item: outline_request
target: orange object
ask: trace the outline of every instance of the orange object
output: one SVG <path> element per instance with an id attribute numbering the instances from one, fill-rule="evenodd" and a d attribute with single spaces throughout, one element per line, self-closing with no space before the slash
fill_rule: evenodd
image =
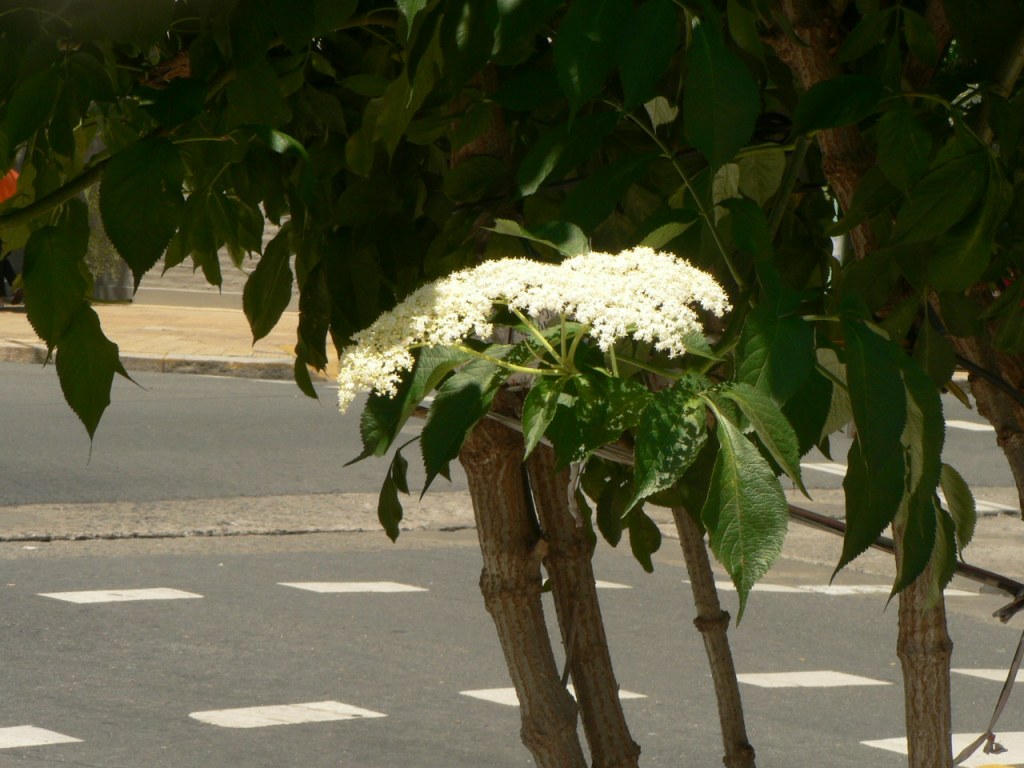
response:
<path id="1" fill-rule="evenodd" d="M 17 183 L 20 175 L 18 171 L 12 168 L 0 180 L 0 203 L 3 203 L 15 195 L 17 191 Z"/>

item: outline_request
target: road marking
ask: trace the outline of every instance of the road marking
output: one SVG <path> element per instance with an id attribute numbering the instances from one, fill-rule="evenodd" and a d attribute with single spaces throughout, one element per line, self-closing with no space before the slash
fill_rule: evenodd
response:
<path id="1" fill-rule="evenodd" d="M 946 420 L 947 427 L 969 431 L 986 432 L 995 432 L 994 428 L 991 424 L 960 420 Z"/>
<path id="2" fill-rule="evenodd" d="M 891 685 L 891 682 L 878 680 L 830 670 L 782 673 L 760 673 L 738 674 L 736 679 L 740 682 L 764 688 L 814 688 L 860 686 L 876 686 Z"/>
<path id="3" fill-rule="evenodd" d="M 753 586 L 753 591 L 781 593 L 808 593 L 832 596 L 867 595 L 882 594 L 887 595 L 891 593 L 891 586 L 887 585 L 804 585 L 790 586 L 767 583 L 759 583 Z M 971 591 L 947 588 L 943 593 L 947 596 L 962 597 L 976 597 L 979 593 Z M 716 587 L 721 591 L 732 592 L 736 591 L 735 585 L 728 581 L 716 581 Z"/>
<path id="4" fill-rule="evenodd" d="M 960 766 L 966 768 L 981 768 L 985 766 L 1002 765 L 1010 766 L 1024 764 L 1024 732 L 1010 732 L 998 731 L 996 741 L 1008 751 L 997 754 L 986 754 L 980 749 Z M 908 751 L 906 737 L 893 738 L 860 742 L 864 745 L 906 755 Z M 952 738 L 952 749 L 954 755 L 976 740 L 981 731 L 977 733 L 963 734 L 954 734 Z M 980 723 L 978 728 L 984 728 Z"/>
<path id="5" fill-rule="evenodd" d="M 82 740 L 52 731 L 32 726 L 17 726 L 0 728 L 0 749 L 27 747 L 80 742 Z"/>
<path id="6" fill-rule="evenodd" d="M 953 668 L 951 672 L 993 681 L 1003 682 L 1007 679 L 1008 670 L 1004 669 L 983 669 Z M 1024 670 L 1017 672 L 1016 682 L 1024 683 Z"/>
<path id="7" fill-rule="evenodd" d="M 255 728 L 279 725 L 377 718 L 386 717 L 385 714 L 349 705 L 335 701 L 322 701 L 284 705 L 263 706 L 196 712 L 190 713 L 189 717 L 204 723 L 227 728 Z"/>
<path id="8" fill-rule="evenodd" d="M 41 596 L 78 604 L 156 600 L 195 599 L 204 597 L 202 595 L 169 588 L 102 590 L 45 593 L 40 593 Z"/>
<path id="9" fill-rule="evenodd" d="M 519 706 L 519 701 L 514 687 L 505 688 L 483 689 L 460 691 L 461 695 L 507 706 Z M 618 697 L 622 700 L 647 698 L 646 695 L 620 689 Z M 566 687 L 570 694 L 575 697 L 575 691 L 571 684 Z"/>
<path id="10" fill-rule="evenodd" d="M 424 592 L 429 590 L 425 588 L 389 581 L 380 582 L 305 582 L 279 583 L 279 585 L 319 593 L 389 593 L 412 592 Z"/>
<path id="11" fill-rule="evenodd" d="M 845 477 L 848 466 L 834 462 L 802 462 L 802 468 L 838 476 Z M 994 502 L 975 499 L 976 510 L 980 512 L 1016 512 L 1018 508 Z M 939 491 L 938 496 L 942 504 L 948 507 L 945 496 Z"/>
<path id="12" fill-rule="evenodd" d="M 599 589 L 633 589 L 630 585 L 601 580 L 595 580 L 595 586 Z"/>

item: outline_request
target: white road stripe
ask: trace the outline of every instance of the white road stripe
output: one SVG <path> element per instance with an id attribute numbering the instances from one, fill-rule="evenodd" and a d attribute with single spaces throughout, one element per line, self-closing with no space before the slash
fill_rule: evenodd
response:
<path id="1" fill-rule="evenodd" d="M 1008 751 L 997 754 L 986 754 L 980 748 L 961 765 L 965 768 L 981 768 L 985 766 L 1010 766 L 1024 764 L 1024 732 L 1008 732 L 999 730 L 996 741 Z M 907 755 L 908 751 L 905 737 L 860 742 L 867 746 Z M 984 723 L 979 721 L 977 733 L 964 733 L 954 734 L 952 738 L 952 752 L 956 754 L 975 740 L 984 728 Z"/>
<path id="2" fill-rule="evenodd" d="M 0 728 L 0 749 L 52 745 L 56 744 L 81 742 L 81 740 L 52 731 L 32 726 L 17 726 Z"/>
<path id="3" fill-rule="evenodd" d="M 514 687 L 505 688 L 483 689 L 460 691 L 461 695 L 507 706 L 519 706 L 519 701 Z M 619 696 L 621 700 L 646 698 L 646 695 L 620 689 Z M 566 687 L 571 695 L 575 696 L 574 688 L 571 684 Z"/>
<path id="4" fill-rule="evenodd" d="M 994 432 L 994 428 L 991 424 L 960 420 L 946 420 L 947 427 L 969 431 L 988 432 Z"/>
<path id="5" fill-rule="evenodd" d="M 169 588 L 102 590 L 45 593 L 40 593 L 41 596 L 78 604 L 156 600 L 195 599 L 202 598 L 202 595 Z"/>
<path id="6" fill-rule="evenodd" d="M 285 705 L 263 706 L 207 711 L 190 713 L 189 717 L 204 723 L 227 728 L 256 728 L 278 725 L 376 718 L 386 717 L 385 714 L 349 705 L 335 701 L 322 701 Z"/>
<path id="7" fill-rule="evenodd" d="M 792 672 L 786 673 L 760 673 L 738 674 L 737 678 L 740 682 L 764 688 L 783 688 L 802 687 L 813 688 L 859 686 L 873 686 L 892 685 L 888 682 L 830 670 L 815 671 Z"/>
<path id="8" fill-rule="evenodd" d="M 752 591 L 759 592 L 790 593 L 808 593 L 832 596 L 867 595 L 880 594 L 889 595 L 892 587 L 888 585 L 802 585 L 790 586 L 767 583 L 759 583 L 754 586 Z M 976 597 L 979 593 L 971 591 L 948 588 L 944 591 L 945 596 L 964 597 Z M 729 581 L 716 581 L 716 587 L 721 591 L 732 592 L 736 591 L 735 585 Z"/>
<path id="9" fill-rule="evenodd" d="M 279 583 L 279 585 L 319 593 L 389 593 L 412 592 L 424 592 L 429 590 L 425 588 L 389 581 L 380 582 L 305 582 Z"/>
<path id="10" fill-rule="evenodd" d="M 595 580 L 595 586 L 599 589 L 633 589 L 630 585 L 601 580 Z"/>
<path id="11" fill-rule="evenodd" d="M 983 669 L 953 668 L 952 672 L 968 676 L 980 678 L 993 681 L 1001 682 L 1005 681 L 1008 673 L 1008 669 Z M 1016 682 L 1024 683 L 1024 670 L 1017 672 Z"/>

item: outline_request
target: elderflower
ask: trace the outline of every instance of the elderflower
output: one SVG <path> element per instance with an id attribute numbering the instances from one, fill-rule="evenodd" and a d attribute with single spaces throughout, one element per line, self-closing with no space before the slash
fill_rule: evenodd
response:
<path id="1" fill-rule="evenodd" d="M 485 338 L 492 334 L 491 318 L 494 304 L 504 304 L 536 321 L 547 314 L 579 322 L 602 351 L 607 352 L 619 340 L 629 337 L 649 343 L 672 358 L 684 354 L 688 337 L 703 330 L 694 305 L 720 318 L 732 308 L 722 288 L 712 277 L 679 258 L 641 246 L 618 254 L 593 252 L 571 258 L 559 264 L 546 264 L 518 258 L 489 261 L 421 287 L 363 331 L 353 334 L 353 345 L 344 351 L 339 362 L 339 406 L 343 413 L 361 391 L 372 391 L 394 397 L 403 371 L 413 368 L 412 348 L 427 346 L 457 345 L 472 337 Z"/>

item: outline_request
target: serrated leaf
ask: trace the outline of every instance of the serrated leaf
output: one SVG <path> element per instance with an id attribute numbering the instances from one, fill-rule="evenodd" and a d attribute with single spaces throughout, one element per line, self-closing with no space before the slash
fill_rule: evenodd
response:
<path id="1" fill-rule="evenodd" d="M 773 196 L 780 186 L 786 167 L 786 159 L 784 150 L 771 148 L 746 153 L 735 159 L 739 169 L 739 191 L 762 206 Z"/>
<path id="2" fill-rule="evenodd" d="M 569 222 L 552 221 L 546 222 L 543 226 L 528 230 L 518 223 L 507 219 L 497 219 L 491 231 L 501 234 L 536 242 L 553 248 L 568 257 L 588 252 L 590 247 L 587 237 L 579 227 Z"/>
<path id="3" fill-rule="evenodd" d="M 288 122 L 292 114 L 291 109 L 281 92 L 279 77 L 269 62 L 261 60 L 259 64 L 245 69 L 227 85 L 225 90 L 228 103 L 228 112 L 236 125 L 248 125 L 279 126 Z"/>
<path id="4" fill-rule="evenodd" d="M 983 151 L 971 151 L 957 156 L 943 163 L 933 166 L 913 187 L 898 213 L 892 234 L 892 242 L 918 242 L 930 240 L 944 233 L 968 216 L 975 208 L 988 182 L 988 160 Z"/>
<path id="5" fill-rule="evenodd" d="M 700 516 L 708 535 L 711 548 L 719 562 L 726 568 L 738 592 L 740 604 L 737 620 L 741 619 L 749 592 L 781 553 L 788 522 L 788 504 L 778 481 L 767 462 L 732 422 L 716 409 L 718 423 L 716 431 L 720 447 L 712 474 L 708 496 Z"/>
<path id="6" fill-rule="evenodd" d="M 916 580 L 923 572 L 932 558 L 936 542 L 937 520 L 936 510 L 932 499 L 928 499 L 926 503 L 908 505 L 906 517 L 899 523 L 903 528 L 903 534 L 898 544 L 899 550 L 897 573 L 890 597 L 895 596 Z"/>
<path id="7" fill-rule="evenodd" d="M 562 219 L 573 222 L 584 231 L 593 231 L 619 205 L 632 185 L 643 175 L 652 161 L 658 156 L 654 153 L 635 153 L 601 167 L 570 191 L 561 207 L 559 215 Z"/>
<path id="8" fill-rule="evenodd" d="M 644 570 L 649 573 L 653 572 L 654 568 L 651 556 L 660 549 L 662 538 L 661 533 L 656 524 L 639 508 L 635 508 L 629 513 L 627 520 L 631 551 Z"/>
<path id="9" fill-rule="evenodd" d="M 396 451 L 395 455 L 381 488 L 379 496 L 377 512 L 379 521 L 391 541 L 396 541 L 400 533 L 400 525 L 404 512 L 398 493 L 408 493 L 408 488 L 406 480 L 407 461 L 402 456 L 400 451 Z"/>
<path id="10" fill-rule="evenodd" d="M 945 510 L 938 508 L 936 512 L 938 525 L 936 529 L 935 542 L 931 560 L 933 567 L 933 580 L 929 587 L 927 605 L 936 605 L 943 597 L 943 590 L 952 580 L 957 568 L 957 548 L 955 538 L 955 530 L 953 521 Z"/>
<path id="11" fill-rule="evenodd" d="M 587 3 L 572 3 L 561 24 L 554 42 L 554 59 L 560 85 L 568 99 L 571 113 L 577 112 L 582 105 L 600 92 L 615 63 L 615 52 L 619 36 L 633 14 L 632 3 L 628 0 L 592 0 Z"/>
<path id="12" fill-rule="evenodd" d="M 895 187 L 905 193 L 927 172 L 932 146 L 932 136 L 914 115 L 912 109 L 901 99 L 883 115 L 877 126 L 878 148 L 878 161 L 882 170 Z"/>
<path id="13" fill-rule="evenodd" d="M 847 458 L 847 471 L 843 483 L 845 493 L 847 530 L 844 536 L 842 553 L 832 577 L 872 545 L 893 520 L 899 508 L 905 492 L 905 465 L 903 453 L 898 447 L 884 456 L 875 458 L 870 470 L 865 462 L 859 439 L 851 445 Z"/>
<path id="14" fill-rule="evenodd" d="M 888 8 L 864 13 L 854 27 L 844 39 L 837 56 L 837 61 L 843 63 L 853 61 L 863 56 L 882 43 L 885 39 L 895 8 Z"/>
<path id="15" fill-rule="evenodd" d="M 276 324 L 291 300 L 294 277 L 289 263 L 290 255 L 289 234 L 288 230 L 281 230 L 267 245 L 261 258 L 243 287 L 243 309 L 251 327 L 254 343 L 268 334 Z"/>
<path id="16" fill-rule="evenodd" d="M 175 232 L 181 219 L 184 203 L 182 192 L 184 165 L 176 147 L 167 138 L 142 139 L 113 156 L 104 173 L 100 188 L 100 210 L 104 229 L 122 257 L 132 270 L 136 289 L 145 273 L 156 264 Z"/>
<path id="17" fill-rule="evenodd" d="M 858 122 L 875 111 L 885 92 L 880 79 L 864 75 L 845 74 L 818 83 L 810 88 L 801 98 L 794 115 L 794 131 L 805 134 L 848 125 Z"/>
<path id="18" fill-rule="evenodd" d="M 561 378 L 545 377 L 541 376 L 537 378 L 526 397 L 524 402 L 522 419 L 525 444 L 525 456 L 529 456 L 540 441 L 555 415 L 559 397 L 565 385 L 565 380 Z"/>
<path id="19" fill-rule="evenodd" d="M 777 405 L 766 395 L 747 384 L 737 383 L 720 389 L 716 394 L 735 402 L 773 458 L 805 495 L 810 497 L 801 479 L 800 466 L 800 453 L 796 434 L 792 426 Z"/>
<path id="20" fill-rule="evenodd" d="M 504 163 L 493 157 L 481 156 L 467 159 L 451 169 L 444 179 L 441 189 L 449 199 L 456 202 L 475 202 L 498 193 L 510 186 L 511 182 Z"/>
<path id="21" fill-rule="evenodd" d="M 646 0 L 630 14 L 628 21 L 618 38 L 617 58 L 624 95 L 623 108 L 628 111 L 646 101 L 652 94 L 653 88 L 669 66 L 679 43 L 677 11 L 671 0 Z"/>
<path id="22" fill-rule="evenodd" d="M 712 27 L 706 20 L 695 28 L 687 57 L 688 67 L 684 85 L 684 100 L 683 109 L 687 140 L 697 148 L 714 169 L 729 161 L 751 137 L 760 108 L 760 99 L 758 87 L 744 64 L 726 47 L 720 31 Z"/>
<path id="23" fill-rule="evenodd" d="M 61 87 L 57 69 L 51 67 L 32 75 L 19 84 L 10 96 L 4 116 L 1 127 L 11 147 L 15 147 L 23 142 L 44 125 L 51 113 L 55 95 Z"/>
<path id="24" fill-rule="evenodd" d="M 127 377 L 119 358 L 117 345 L 107 339 L 101 330 L 99 317 L 90 306 L 82 306 L 61 338 L 56 353 L 56 369 L 65 400 L 82 422 L 91 439 L 94 435 L 104 411 L 110 403 L 110 393 L 115 372 Z"/>
<path id="25" fill-rule="evenodd" d="M 656 393 L 644 411 L 637 429 L 634 451 L 634 490 L 626 508 L 655 493 L 669 488 L 683 476 L 696 459 L 707 440 L 706 409 L 704 403 L 686 388 L 672 387 Z"/>
<path id="26" fill-rule="evenodd" d="M 941 470 L 940 481 L 945 504 L 955 525 L 955 532 L 957 547 L 962 552 L 972 540 L 977 522 L 977 514 L 975 500 L 966 481 L 953 467 L 947 464 L 943 464 Z"/>
<path id="27" fill-rule="evenodd" d="M 904 36 L 911 54 L 923 64 L 930 66 L 934 64 L 938 56 L 938 47 L 936 39 L 929 24 L 922 15 L 907 7 L 900 6 L 900 11 L 902 18 Z"/>
<path id="28" fill-rule="evenodd" d="M 897 450 L 906 421 L 906 399 L 903 381 L 900 375 L 901 351 L 896 346 L 861 323 L 850 320 L 842 320 L 842 327 L 846 345 L 846 372 L 851 404 L 859 441 L 864 449 L 864 457 L 869 463 Z"/>
<path id="29" fill-rule="evenodd" d="M 459 452 L 469 433 L 479 420 L 485 416 L 497 391 L 494 379 L 501 369 L 497 364 L 479 360 L 468 365 L 445 382 L 438 391 L 432 404 L 420 438 L 426 478 L 423 490 L 424 494 L 438 474 L 446 472 L 450 462 L 458 457 Z"/>
<path id="30" fill-rule="evenodd" d="M 51 352 L 85 304 L 86 280 L 82 272 L 82 260 L 86 252 L 88 231 L 83 237 L 66 227 L 47 226 L 33 232 L 25 247 L 23 278 L 25 288 L 27 317 L 33 328 Z"/>
<path id="31" fill-rule="evenodd" d="M 293 378 L 302 393 L 308 397 L 315 400 L 319 399 L 311 378 L 309 370 L 305 360 L 301 356 L 297 356 L 293 366 Z"/>
<path id="32" fill-rule="evenodd" d="M 780 318 L 770 306 L 763 304 L 751 311 L 743 328 L 738 348 L 739 366 L 737 372 L 737 379 L 765 393 L 779 403 L 785 402 L 800 386 L 815 365 L 814 334 L 812 327 L 799 317 L 793 316 Z"/>
<path id="33" fill-rule="evenodd" d="M 449 0 L 445 5 L 445 14 L 441 21 L 440 34 L 445 73 L 456 88 L 463 85 L 486 64 L 495 45 L 495 32 L 499 19 L 499 15 L 496 0 Z"/>
<path id="34" fill-rule="evenodd" d="M 933 327 L 932 323 L 926 318 L 921 325 L 914 349 L 913 358 L 928 375 L 937 386 L 943 386 L 950 380 L 956 367 L 956 354 L 950 342 L 943 334 Z"/>
<path id="35" fill-rule="evenodd" d="M 625 430 L 635 428 L 652 397 L 649 390 L 636 380 L 626 380 L 614 377 L 590 379 L 581 377 L 576 379 L 577 397 L 575 407 L 585 447 L 589 452 L 617 440 Z"/>
<path id="36" fill-rule="evenodd" d="M 639 227 L 639 232 L 644 234 L 639 244 L 659 250 L 691 227 L 699 218 L 695 212 L 688 210 L 671 209 L 661 211 L 653 215 Z"/>
<path id="37" fill-rule="evenodd" d="M 803 456 L 821 440 L 832 407 L 834 384 L 816 371 L 812 371 L 793 395 L 782 407 L 783 413 L 792 426 L 797 436 L 799 455 Z"/>

